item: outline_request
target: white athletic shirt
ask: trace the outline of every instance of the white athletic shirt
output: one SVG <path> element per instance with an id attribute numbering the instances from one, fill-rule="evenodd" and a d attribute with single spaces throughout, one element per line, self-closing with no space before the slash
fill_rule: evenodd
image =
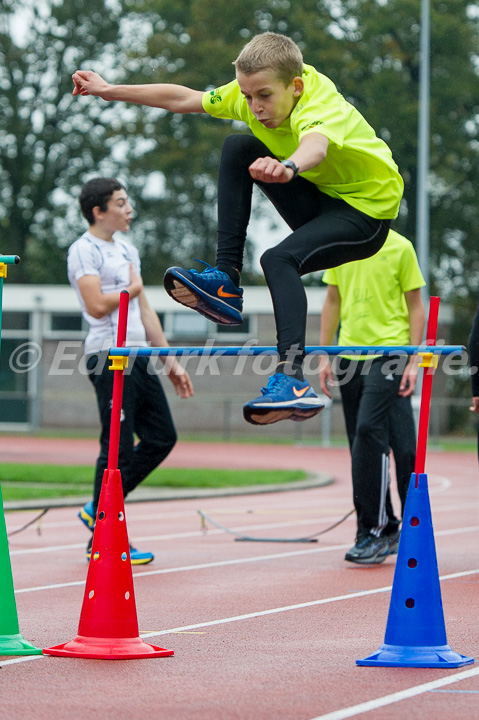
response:
<path id="1" fill-rule="evenodd" d="M 77 282 L 83 276 L 92 275 L 100 277 L 102 294 L 120 292 L 130 286 L 130 263 L 139 276 L 141 272 L 139 255 L 136 248 L 122 240 L 105 241 L 98 238 L 87 231 L 70 246 L 68 254 L 68 277 L 70 283 L 77 293 L 81 307 L 83 316 L 89 324 L 89 331 L 85 341 L 85 353 L 89 354 L 98 352 L 117 346 L 118 309 L 100 318 L 94 318 L 88 313 Z M 146 332 L 142 322 L 138 298 L 131 299 L 129 305 L 126 345 L 131 346 L 147 346 Z"/>

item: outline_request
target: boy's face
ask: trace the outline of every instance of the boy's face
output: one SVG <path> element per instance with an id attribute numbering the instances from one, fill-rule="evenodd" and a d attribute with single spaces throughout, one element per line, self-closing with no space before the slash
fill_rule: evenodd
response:
<path id="1" fill-rule="evenodd" d="M 303 80 L 296 76 L 287 87 L 278 78 L 273 70 L 263 70 L 256 73 L 246 75 L 237 70 L 237 81 L 251 111 L 258 121 L 268 128 L 273 129 L 279 127 L 291 114 L 303 90 Z"/>
<path id="2" fill-rule="evenodd" d="M 114 191 L 107 204 L 106 210 L 102 211 L 99 207 L 95 207 L 93 211 L 96 225 L 100 225 L 106 230 L 111 233 L 118 231 L 124 232 L 128 232 L 132 218 L 133 210 L 128 200 L 127 192 L 123 189 Z"/>

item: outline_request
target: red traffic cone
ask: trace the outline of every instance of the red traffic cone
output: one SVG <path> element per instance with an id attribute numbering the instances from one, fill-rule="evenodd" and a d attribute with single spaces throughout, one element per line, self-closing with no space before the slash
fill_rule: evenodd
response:
<path id="1" fill-rule="evenodd" d="M 121 473 L 117 470 L 105 470 L 96 523 L 82 609 L 77 636 L 72 641 L 43 650 L 46 655 L 106 659 L 136 659 L 146 657 L 164 657 L 173 655 L 174 651 L 150 645 L 140 638 L 137 617 L 122 488 Z"/>

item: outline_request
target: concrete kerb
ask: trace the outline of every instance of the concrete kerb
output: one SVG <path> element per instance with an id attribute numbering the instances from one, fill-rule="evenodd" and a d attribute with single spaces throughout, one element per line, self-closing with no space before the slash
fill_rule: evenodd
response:
<path id="1" fill-rule="evenodd" d="M 309 474 L 306 479 L 287 483 L 221 488 L 177 488 L 141 486 L 135 489 L 131 495 L 126 499 L 126 503 L 148 502 L 178 500 L 202 498 L 236 496 L 292 491 L 315 488 L 329 485 L 334 482 L 334 477 L 325 473 Z M 80 507 L 91 500 L 91 495 L 82 496 L 11 501 L 4 502 L 4 511 L 34 510 L 47 508 Z"/>

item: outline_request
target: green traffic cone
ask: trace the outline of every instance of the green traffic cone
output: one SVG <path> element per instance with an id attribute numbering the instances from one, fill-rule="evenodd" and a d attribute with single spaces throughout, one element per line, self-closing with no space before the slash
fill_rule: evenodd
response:
<path id="1" fill-rule="evenodd" d="M 13 655 L 33 655 L 42 654 L 42 649 L 37 648 L 25 640 L 19 631 L 19 626 L 15 599 L 11 566 L 3 505 L 3 500 L 0 487 L 0 501 L 1 505 L 0 520 L 0 636 L 0 656 Z"/>

